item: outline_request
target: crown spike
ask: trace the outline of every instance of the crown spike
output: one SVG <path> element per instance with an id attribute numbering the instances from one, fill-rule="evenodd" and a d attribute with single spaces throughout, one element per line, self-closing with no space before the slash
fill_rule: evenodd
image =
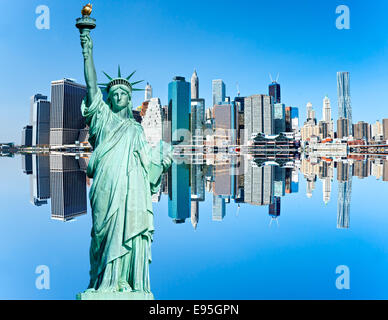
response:
<path id="1" fill-rule="evenodd" d="M 121 78 L 121 74 L 120 65 L 118 65 L 118 77 Z"/>
<path id="2" fill-rule="evenodd" d="M 136 71 L 137 70 L 134 71 L 125 79 L 129 80 L 133 75 Z"/>
<path id="3" fill-rule="evenodd" d="M 110 80 L 112 80 L 112 76 L 111 78 L 106 72 L 102 71 L 106 77 Z"/>
<path id="4" fill-rule="evenodd" d="M 145 80 L 140 80 L 138 81 L 133 82 L 132 81 L 131 86 L 133 86 L 144 81 Z"/>

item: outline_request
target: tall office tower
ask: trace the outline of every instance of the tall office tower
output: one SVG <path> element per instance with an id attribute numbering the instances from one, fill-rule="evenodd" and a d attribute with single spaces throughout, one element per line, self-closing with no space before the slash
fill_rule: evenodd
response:
<path id="1" fill-rule="evenodd" d="M 338 117 L 350 120 L 349 121 L 349 134 L 352 135 L 352 109 L 351 105 L 350 86 L 350 77 L 349 72 L 337 72 L 337 81 L 338 103 Z"/>
<path id="2" fill-rule="evenodd" d="M 273 198 L 273 202 L 270 204 L 269 205 L 269 210 L 268 212 L 271 217 L 275 219 L 279 217 L 280 216 L 281 208 L 281 197 L 274 196 Z"/>
<path id="3" fill-rule="evenodd" d="M 237 143 L 236 128 L 236 120 L 238 115 L 235 108 L 234 102 L 227 104 L 226 103 L 213 106 L 214 124 L 214 144 L 221 146 L 225 146 L 225 142 L 230 145 L 234 145 Z"/>
<path id="4" fill-rule="evenodd" d="M 199 99 L 199 79 L 197 75 L 196 70 L 194 70 L 194 71 L 191 78 L 191 99 Z"/>
<path id="5" fill-rule="evenodd" d="M 23 154 L 21 155 L 22 163 L 22 167 L 23 173 L 28 174 L 26 175 L 30 175 L 33 173 L 32 162 L 32 154 Z"/>
<path id="6" fill-rule="evenodd" d="M 224 218 L 226 213 L 225 198 L 223 198 L 223 196 L 213 194 L 213 198 L 212 215 L 212 220 L 215 221 L 222 221 Z"/>
<path id="7" fill-rule="evenodd" d="M 152 89 L 151 85 L 147 82 L 145 89 L 145 94 L 144 101 L 147 101 L 151 99 L 152 97 Z"/>
<path id="8" fill-rule="evenodd" d="M 271 135 L 274 134 L 274 109 L 271 97 L 266 95 L 252 95 L 244 99 L 244 126 L 246 137 L 245 135 L 244 139 L 246 143 L 251 138 L 252 134 L 263 133 L 267 135 Z"/>
<path id="9" fill-rule="evenodd" d="M 205 115 L 205 100 L 203 99 L 191 99 L 191 119 L 190 117 L 191 124 L 190 124 L 192 139 L 192 144 L 195 145 L 202 145 L 204 141 L 204 137 Z"/>
<path id="10" fill-rule="evenodd" d="M 173 162 L 168 172 L 168 214 L 170 218 L 172 218 L 174 223 L 184 223 L 186 218 L 189 218 L 191 214 L 190 209 L 191 194 L 190 185 L 190 180 L 189 169 L 185 163 L 180 164 Z"/>
<path id="11" fill-rule="evenodd" d="M 269 86 L 269 96 L 273 97 L 273 102 L 274 104 L 281 103 L 281 95 L 280 84 L 279 84 L 275 81 L 273 81 Z"/>
<path id="12" fill-rule="evenodd" d="M 292 132 L 291 113 L 292 108 L 290 107 L 285 107 L 285 132 Z"/>
<path id="13" fill-rule="evenodd" d="M 171 140 L 172 144 L 176 144 L 184 141 L 186 136 L 189 131 L 190 111 L 191 102 L 190 93 L 190 84 L 186 82 L 184 77 L 178 76 L 174 77 L 172 82 L 169 83 L 168 88 L 168 120 L 171 125 Z M 185 141 L 186 143 L 190 143 L 192 141 Z"/>
<path id="14" fill-rule="evenodd" d="M 31 147 L 32 145 L 32 135 L 33 127 L 30 125 L 26 125 L 28 126 L 23 127 L 22 133 L 22 137 L 21 146 L 24 147 Z"/>
<path id="15" fill-rule="evenodd" d="M 328 122 L 330 122 L 332 120 L 331 115 L 331 105 L 330 100 L 327 95 L 326 95 L 324 99 L 323 100 L 323 112 L 322 110 L 323 117 L 323 121 Z"/>
<path id="16" fill-rule="evenodd" d="M 291 127 L 292 131 L 297 132 L 299 129 L 299 115 L 298 108 L 296 107 L 291 107 Z"/>
<path id="17" fill-rule="evenodd" d="M 234 180 L 235 176 L 231 173 L 231 165 L 229 164 L 222 164 L 216 166 L 214 172 L 214 184 L 213 191 L 215 195 L 226 196 L 234 196 Z"/>
<path id="18" fill-rule="evenodd" d="M 308 123 L 313 122 L 314 122 L 315 125 L 316 123 L 315 111 L 314 110 L 311 102 L 308 102 L 306 106 L 307 114 L 307 121 Z"/>
<path id="19" fill-rule="evenodd" d="M 162 140 L 163 136 L 163 129 L 162 120 L 163 116 L 162 111 L 162 107 L 159 98 L 150 98 L 148 101 L 148 107 L 145 114 L 142 119 L 141 125 L 143 126 L 144 131 L 147 142 L 153 147 L 157 145 Z"/>
<path id="20" fill-rule="evenodd" d="M 369 124 L 363 121 L 359 121 L 359 122 L 353 125 L 353 136 L 356 140 L 360 140 L 363 139 L 367 142 L 369 142 L 371 135 L 371 128 Z"/>
<path id="21" fill-rule="evenodd" d="M 217 104 L 222 103 L 225 101 L 226 91 L 224 82 L 220 79 L 216 79 L 218 80 L 212 80 L 212 92 L 213 106 Z"/>
<path id="22" fill-rule="evenodd" d="M 237 143 L 240 145 L 244 143 L 244 101 L 245 97 L 243 97 L 237 96 L 239 97 L 235 97 L 234 101 L 237 114 L 238 115 L 236 123 L 236 129 Z"/>
<path id="23" fill-rule="evenodd" d="M 350 135 L 349 129 L 350 127 L 349 123 L 349 119 L 339 118 L 337 121 L 337 138 L 341 139 L 345 137 L 349 137 Z"/>
<path id="24" fill-rule="evenodd" d="M 388 139 L 388 119 L 384 119 L 382 120 L 383 122 L 383 140 L 387 141 Z"/>
<path id="25" fill-rule="evenodd" d="M 276 103 L 275 105 L 274 103 L 274 133 L 277 134 L 282 133 L 287 131 L 287 127 L 286 123 L 288 119 L 289 126 L 289 129 L 291 129 L 291 112 L 289 112 L 289 116 L 287 120 L 286 115 L 286 109 L 285 105 L 280 103 Z M 290 108 L 289 111 L 291 111 Z"/>
<path id="26" fill-rule="evenodd" d="M 84 117 L 82 116 L 80 107 L 81 103 L 87 92 L 86 87 L 69 79 L 60 80 L 51 82 L 51 95 L 50 118 L 50 145 L 56 146 L 67 145 L 73 145 L 78 138 L 79 134 L 79 130 L 84 129 L 86 125 Z"/>
<path id="27" fill-rule="evenodd" d="M 45 95 L 37 94 L 30 98 L 30 122 L 32 126 L 32 146 L 38 146 L 49 145 L 50 131 L 50 103 Z"/>
<path id="28" fill-rule="evenodd" d="M 34 154 L 32 156 L 32 174 L 30 177 L 30 202 L 36 206 L 40 206 L 47 203 L 47 201 L 50 197 L 50 165 L 48 156 L 42 156 Z"/>
<path id="29" fill-rule="evenodd" d="M 168 107 L 167 105 L 163 105 L 161 110 L 162 112 L 162 140 L 168 143 L 171 143 L 171 123 L 168 119 Z"/>
<path id="30" fill-rule="evenodd" d="M 272 201 L 273 193 L 273 189 L 274 167 L 270 166 L 254 167 L 247 164 L 247 169 L 244 178 L 244 201 L 253 205 L 269 205 Z"/>
<path id="31" fill-rule="evenodd" d="M 50 180 L 51 202 L 51 218 L 55 220 L 68 221 L 78 216 L 86 214 L 87 210 L 86 185 L 86 173 L 79 168 L 79 163 L 74 157 L 61 154 L 57 155 L 52 154 L 50 157 Z"/>

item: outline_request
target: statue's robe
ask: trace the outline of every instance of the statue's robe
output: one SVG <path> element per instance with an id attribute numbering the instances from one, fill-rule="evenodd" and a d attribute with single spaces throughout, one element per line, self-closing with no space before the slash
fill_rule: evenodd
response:
<path id="1" fill-rule="evenodd" d="M 151 149 L 146 141 L 142 126 L 132 118 L 123 119 L 116 115 L 104 101 L 99 88 L 92 102 L 87 108 L 86 97 L 82 103 L 81 110 L 89 127 L 89 141 L 94 149 L 87 170 L 87 176 L 94 179 L 89 195 L 92 211 L 93 224 L 91 234 L 90 260 L 91 264 L 89 288 L 104 290 L 117 290 L 117 281 L 125 279 L 134 290 L 149 292 L 149 279 L 148 266 L 151 261 L 151 245 L 154 229 L 152 204 L 151 195 L 158 190 L 163 170 L 163 147 Z"/>

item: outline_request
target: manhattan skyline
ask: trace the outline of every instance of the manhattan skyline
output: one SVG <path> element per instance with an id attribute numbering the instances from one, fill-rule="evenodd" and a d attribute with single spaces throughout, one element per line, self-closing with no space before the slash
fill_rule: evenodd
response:
<path id="1" fill-rule="evenodd" d="M 113 32 L 110 21 L 114 17 L 102 18 L 107 5 L 100 1 L 94 1 L 94 12 L 98 25 L 93 35 L 100 44 L 95 48 L 96 62 L 102 69 L 98 71 L 98 78 L 102 79 L 102 70 L 113 71 L 120 62 L 123 72 L 137 68 L 139 76 L 152 84 L 155 96 L 160 97 L 162 105 L 167 103 L 167 84 L 176 75 L 181 75 L 189 80 L 195 68 L 201 79 L 200 94 L 207 102 L 211 102 L 211 80 L 222 78 L 226 86 L 226 95 L 232 98 L 237 95 L 237 81 L 242 96 L 267 92 L 270 81 L 268 74 L 280 74 L 279 82 L 282 86 L 282 100 L 300 109 L 300 120 L 306 117 L 304 107 L 309 100 L 315 106 L 320 106 L 326 93 L 331 100 L 333 120 L 338 116 L 336 84 L 336 72 L 342 70 L 350 71 L 351 77 L 353 123 L 363 120 L 372 123 L 385 117 L 383 101 L 388 99 L 382 85 L 388 81 L 387 63 L 382 58 L 387 45 L 382 30 L 386 29 L 382 14 L 388 9 L 388 4 L 378 0 L 373 7 L 359 4 L 351 4 L 351 30 L 338 30 L 335 26 L 335 9 L 338 4 L 334 1 L 316 4 L 305 1 L 297 4 L 281 1 L 282 6 L 276 9 L 278 23 L 276 28 L 266 28 L 271 19 L 262 15 L 262 11 L 274 9 L 274 4 L 248 2 L 238 7 L 227 1 L 221 9 L 218 1 L 206 5 L 206 10 L 199 10 L 206 3 L 198 2 L 177 6 L 174 1 L 165 4 L 155 1 L 146 4 L 135 1 L 131 3 L 117 2 L 117 16 L 119 23 L 115 28 L 129 29 L 128 21 L 133 21 L 131 42 L 118 42 L 108 36 Z M 50 30 L 39 30 L 35 28 L 35 2 L 19 11 L 22 24 L 15 27 L 15 33 L 23 42 L 10 38 L 2 46 L 1 57 L 3 62 L 11 60 L 18 51 L 28 50 L 30 54 L 20 59 L 17 65 L 5 64 L 1 81 L 4 99 L 0 109 L 0 116 L 7 125 L 0 132 L 0 140 L 20 142 L 20 130 L 28 120 L 25 107 L 30 96 L 37 92 L 50 96 L 48 84 L 52 79 L 67 77 L 82 79 L 82 58 L 74 48 L 79 46 L 78 36 L 73 29 L 74 12 L 78 10 L 78 2 L 66 5 L 48 1 L 47 5 L 50 9 Z M 226 16 L 244 12 L 249 15 L 246 9 L 257 10 L 260 18 L 255 26 L 244 20 L 240 20 L 233 24 L 225 23 L 222 27 L 206 18 L 218 9 Z M 20 4 L 6 2 L 3 11 L 3 24 L 13 18 Z M 115 66 L 106 62 L 111 51 L 104 48 L 122 46 L 121 53 L 114 55 Z M 140 105 L 143 98 L 142 92 L 134 95 L 134 106 Z M 222 44 L 230 44 L 231 49 L 226 51 L 214 50 Z M 42 50 L 42 45 L 56 48 L 55 54 Z M 161 50 L 138 50 L 152 44 Z M 29 70 L 21 84 L 19 80 L 23 70 Z M 365 112 L 365 106 L 372 108 L 373 113 Z M 169 9 L 176 7 L 177 18 Z M 20 117 L 14 118 L 14 112 L 22 113 Z M 274 37 L 278 39 L 276 44 L 269 40 Z M 288 23 L 291 14 L 293 23 Z M 320 109 L 316 118 L 321 118 Z M 164 26 L 160 31 L 157 24 Z M 378 91 L 378 95 L 370 93 Z"/>

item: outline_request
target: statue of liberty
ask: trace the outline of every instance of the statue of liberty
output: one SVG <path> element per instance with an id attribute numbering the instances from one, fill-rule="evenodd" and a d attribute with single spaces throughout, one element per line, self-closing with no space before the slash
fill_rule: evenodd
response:
<path id="1" fill-rule="evenodd" d="M 85 79 L 87 87 L 87 94 L 82 103 L 81 110 L 89 127 L 89 141 L 94 149 L 86 173 L 93 181 L 89 195 L 92 212 L 92 222 L 90 254 L 90 281 L 88 290 L 81 294 L 81 298 L 106 297 L 116 299 L 120 294 L 128 298 L 134 297 L 153 298 L 150 290 L 149 267 L 151 260 L 151 245 L 154 229 L 151 195 L 158 191 L 162 173 L 166 171 L 171 164 L 171 147 L 161 141 L 159 147 L 153 149 L 147 144 L 142 126 L 133 118 L 131 95 L 134 90 L 133 85 L 141 81 L 130 83 L 130 79 L 134 73 L 125 78 L 121 77 L 120 66 L 117 79 L 105 74 L 109 80 L 105 85 L 107 99 L 105 103 L 100 87 L 97 84 L 97 78 L 93 58 L 93 46 L 89 31 L 79 27 L 81 34 L 80 38 L 83 50 Z"/>

